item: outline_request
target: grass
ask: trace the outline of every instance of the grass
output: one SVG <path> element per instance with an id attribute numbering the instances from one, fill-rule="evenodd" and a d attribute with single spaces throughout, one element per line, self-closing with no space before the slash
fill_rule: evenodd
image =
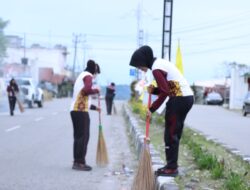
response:
<path id="1" fill-rule="evenodd" d="M 183 134 L 180 145 L 179 158 L 179 164 L 184 170 L 183 174 L 176 178 L 175 179 L 181 190 L 189 186 L 194 189 L 200 189 L 209 188 L 221 190 L 250 190 L 250 176 L 247 171 L 250 171 L 250 164 L 242 160 L 242 158 L 233 154 L 220 145 L 210 140 L 208 140 L 203 136 L 197 133 L 197 132 L 186 126 L 184 129 Z M 164 143 L 163 141 L 164 129 L 162 120 L 163 116 L 154 116 L 152 120 L 150 132 L 150 136 L 151 142 L 160 154 L 162 159 L 165 160 Z M 141 118 L 140 124 L 144 129 L 145 124 L 142 116 L 145 114 L 143 109 L 139 109 L 139 118 Z"/>

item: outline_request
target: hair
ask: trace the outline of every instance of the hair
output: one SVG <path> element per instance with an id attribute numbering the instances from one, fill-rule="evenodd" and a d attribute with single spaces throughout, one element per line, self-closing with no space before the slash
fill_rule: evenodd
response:
<path id="1" fill-rule="evenodd" d="M 146 67 L 150 69 L 152 68 L 153 63 L 155 59 L 154 57 L 152 48 L 149 46 L 146 45 L 142 46 L 133 53 L 130 62 L 130 66 L 132 66 L 137 67 L 137 68 L 141 66 L 142 67 Z"/>
<path id="2" fill-rule="evenodd" d="M 115 86 L 115 83 L 113 82 L 111 82 L 111 86 Z"/>
<path id="3" fill-rule="evenodd" d="M 94 73 L 99 74 L 101 73 L 100 67 L 96 62 L 96 72 Z"/>
<path id="4" fill-rule="evenodd" d="M 16 83 L 15 82 L 15 79 L 13 78 L 12 78 L 9 83 L 12 84 Z"/>
<path id="5" fill-rule="evenodd" d="M 90 72 L 91 74 L 95 74 L 96 72 L 96 65 L 95 61 L 91 60 L 88 60 L 87 62 L 87 66 L 85 70 L 86 71 Z"/>

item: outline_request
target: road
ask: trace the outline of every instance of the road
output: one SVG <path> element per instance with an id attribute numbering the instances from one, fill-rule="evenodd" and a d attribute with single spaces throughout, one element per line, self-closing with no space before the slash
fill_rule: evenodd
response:
<path id="1" fill-rule="evenodd" d="M 43 108 L 26 109 L 22 115 L 17 109 L 14 117 L 9 116 L 8 110 L 4 109 L 0 112 L 0 168 L 1 172 L 0 179 L 0 190 L 95 190 L 128 190 L 133 180 L 133 176 L 127 176 L 122 173 L 122 163 L 130 168 L 134 168 L 138 161 L 129 146 L 129 141 L 125 127 L 126 125 L 122 115 L 121 109 L 123 102 L 115 102 L 119 114 L 109 116 L 105 114 L 104 102 L 101 103 L 103 108 L 102 119 L 102 123 L 104 130 L 104 136 L 106 141 L 110 163 L 106 168 L 98 168 L 95 163 L 98 129 L 98 113 L 94 111 L 90 111 L 91 123 L 91 130 L 90 139 L 87 156 L 87 163 L 93 167 L 92 172 L 76 171 L 71 169 L 73 158 L 72 147 L 73 149 L 73 134 L 72 125 L 68 109 L 70 104 L 70 99 L 56 99 L 45 103 Z"/>
<path id="2" fill-rule="evenodd" d="M 186 122 L 188 126 L 197 130 L 208 136 L 213 139 L 217 139 L 219 142 L 227 145 L 233 149 L 237 149 L 243 157 L 250 157 L 250 149 L 249 147 L 250 143 L 249 139 L 250 131 L 250 115 L 244 118 L 240 112 L 232 111 L 226 109 L 220 106 L 194 105 L 187 117 Z"/>
<path id="3" fill-rule="evenodd" d="M 138 164 L 138 160 L 130 147 L 130 143 L 127 135 L 126 126 L 121 109 L 124 102 L 118 101 L 115 103 L 119 114 L 110 116 L 105 114 L 104 102 L 102 101 L 103 112 L 102 116 L 104 131 L 104 135 L 107 145 L 110 162 L 109 166 L 105 168 L 98 168 L 95 163 L 96 150 L 98 130 L 98 112 L 90 111 L 91 123 L 91 133 L 87 156 L 87 161 L 94 169 L 90 172 L 81 172 L 72 170 L 72 154 L 73 134 L 72 125 L 68 109 L 70 104 L 70 99 L 56 99 L 45 103 L 43 108 L 26 109 L 24 113 L 20 113 L 17 109 L 14 117 L 9 116 L 7 105 L 0 107 L 0 169 L 1 173 L 0 178 L 0 190 L 87 190 L 129 190 L 133 179 L 133 175 L 127 176 L 122 173 L 122 165 L 124 164 L 130 168 L 134 168 Z M 186 124 L 190 127 L 200 131 L 204 134 L 225 144 L 240 151 L 242 155 L 249 156 L 250 154 L 249 144 L 250 124 L 250 116 L 244 117 L 238 112 L 231 111 L 219 106 L 212 106 L 194 105 L 187 117 Z"/>

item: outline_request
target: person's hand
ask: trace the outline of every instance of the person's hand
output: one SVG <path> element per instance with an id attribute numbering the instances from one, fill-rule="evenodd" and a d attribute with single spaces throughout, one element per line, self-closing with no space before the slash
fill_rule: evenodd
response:
<path id="1" fill-rule="evenodd" d="M 97 107 L 96 110 L 97 111 L 100 113 L 101 113 L 101 108 L 99 107 Z"/>
<path id="2" fill-rule="evenodd" d="M 151 118 L 152 114 L 150 110 L 148 109 L 146 115 L 148 119 L 148 117 Z"/>
<path id="3" fill-rule="evenodd" d="M 148 93 L 152 94 L 152 92 L 153 92 L 155 87 L 153 85 L 149 85 L 147 88 Z"/>
<path id="4" fill-rule="evenodd" d="M 97 92 L 98 95 L 100 95 L 100 88 L 96 87 L 98 88 L 95 88 Z"/>

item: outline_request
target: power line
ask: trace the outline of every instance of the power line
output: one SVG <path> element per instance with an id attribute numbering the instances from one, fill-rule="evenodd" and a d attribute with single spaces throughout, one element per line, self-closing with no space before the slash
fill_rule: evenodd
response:
<path id="1" fill-rule="evenodd" d="M 181 28 L 177 28 L 175 33 L 191 32 L 195 30 L 203 30 L 207 28 L 210 28 L 218 26 L 226 25 L 234 23 L 239 23 L 237 22 L 246 20 L 249 21 L 249 17 L 250 11 L 245 11 L 247 12 L 243 12 L 240 14 L 232 16 L 234 18 L 232 19 L 228 19 L 228 17 L 224 18 L 220 20 L 204 22 L 196 25 L 193 25 Z M 241 17 L 243 16 L 246 18 L 242 20 L 241 18 L 240 21 L 238 17 Z M 236 22 L 233 22 L 234 21 Z"/>
<path id="2" fill-rule="evenodd" d="M 243 44 L 238 44 L 230 46 L 217 48 L 210 49 L 198 51 L 189 52 L 189 54 L 187 51 L 187 55 L 199 54 L 204 53 L 202 54 L 207 53 L 208 53 L 220 51 L 224 51 L 226 50 L 235 48 L 245 46 L 249 46 L 250 44 L 250 43 L 241 43 Z"/>

